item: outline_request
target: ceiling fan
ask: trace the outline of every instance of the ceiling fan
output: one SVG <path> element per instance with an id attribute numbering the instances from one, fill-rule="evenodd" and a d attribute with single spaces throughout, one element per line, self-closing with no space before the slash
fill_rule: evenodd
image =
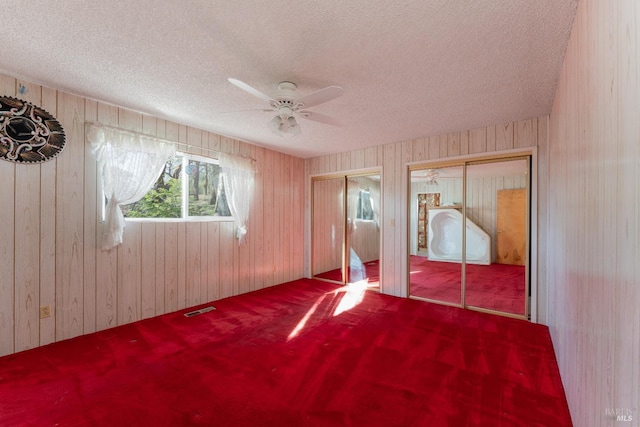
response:
<path id="1" fill-rule="evenodd" d="M 427 185 L 433 185 L 437 186 L 439 185 L 437 180 L 440 175 L 439 171 L 435 169 L 427 169 L 425 172 L 426 181 L 425 181 Z"/>
<path id="2" fill-rule="evenodd" d="M 299 96 L 296 91 L 297 87 L 295 83 L 287 81 L 280 82 L 272 97 L 239 80 L 232 78 L 227 78 L 230 83 L 268 103 L 270 108 L 262 111 L 271 111 L 276 113 L 275 117 L 269 122 L 273 132 L 281 136 L 286 134 L 295 135 L 300 134 L 301 130 L 295 118 L 297 117 L 335 126 L 343 126 L 340 121 L 332 117 L 305 109 L 330 101 L 343 95 L 344 89 L 338 86 L 329 86 L 304 96 Z"/>

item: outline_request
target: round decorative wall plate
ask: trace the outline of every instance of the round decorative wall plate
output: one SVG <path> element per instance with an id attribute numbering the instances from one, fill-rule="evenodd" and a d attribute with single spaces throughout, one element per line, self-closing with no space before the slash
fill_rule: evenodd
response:
<path id="1" fill-rule="evenodd" d="M 51 114 L 29 102 L 10 97 L 2 96 L 0 100 L 0 156 L 3 160 L 20 163 L 42 163 L 55 157 L 63 150 L 65 143 L 65 136 L 63 127 Z"/>

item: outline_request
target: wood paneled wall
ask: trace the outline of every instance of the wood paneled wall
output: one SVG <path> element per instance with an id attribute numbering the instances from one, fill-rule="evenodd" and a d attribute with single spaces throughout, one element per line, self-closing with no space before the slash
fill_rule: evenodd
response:
<path id="1" fill-rule="evenodd" d="M 390 295 L 407 296 L 406 261 L 408 254 L 407 233 L 408 227 L 408 163 L 444 159 L 454 157 L 535 147 L 540 139 L 547 139 L 548 117 L 541 117 L 471 130 L 412 140 L 393 143 L 341 153 L 317 157 L 305 160 L 305 172 L 307 176 L 354 171 L 370 168 L 382 168 L 382 191 L 381 230 L 382 236 L 381 259 L 381 291 Z M 309 271 L 310 255 L 308 251 L 305 268 Z M 306 215 L 310 217 L 308 205 Z"/>
<path id="2" fill-rule="evenodd" d="M 540 209 L 546 220 L 540 232 L 547 256 L 545 273 L 548 284 L 548 310 L 546 321 L 550 328 L 574 424 L 580 426 L 640 425 L 640 219 L 640 2 L 633 0 L 582 0 L 579 4 L 557 89 L 550 120 L 549 145 L 541 148 L 547 161 L 543 166 L 548 177 L 546 199 L 541 200 Z M 631 411 L 633 422 L 616 422 L 611 410 Z"/>
<path id="3" fill-rule="evenodd" d="M 3 226 L 0 235 L 0 356 L 230 296 L 303 277 L 304 195 L 304 162 L 300 159 L 168 121 L 76 96 L 5 76 L 0 76 L 0 94 L 29 100 L 55 115 L 65 128 L 67 145 L 57 159 L 37 165 L 23 165 L 0 161 L 0 214 Z M 192 145 L 188 152 L 207 155 L 203 148 L 255 158 L 258 170 L 245 245 L 237 245 L 234 222 L 127 222 L 123 244 L 108 253 L 100 250 L 97 240 L 102 226 L 100 188 L 95 161 L 85 140 L 85 121 L 95 121 Z M 39 319 L 39 306 L 51 306 L 52 317 Z M 17 93 L 22 85 L 26 93 Z"/>

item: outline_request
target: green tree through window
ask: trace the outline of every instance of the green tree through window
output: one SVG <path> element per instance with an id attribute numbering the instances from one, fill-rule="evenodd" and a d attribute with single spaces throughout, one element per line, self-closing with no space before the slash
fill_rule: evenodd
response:
<path id="1" fill-rule="evenodd" d="M 221 174 L 221 169 L 215 160 L 186 154 L 181 154 L 169 160 L 166 164 L 164 170 L 150 191 L 138 202 L 122 206 L 123 215 L 127 218 L 177 218 L 200 217 L 230 217 L 231 213 L 228 207 Z"/>

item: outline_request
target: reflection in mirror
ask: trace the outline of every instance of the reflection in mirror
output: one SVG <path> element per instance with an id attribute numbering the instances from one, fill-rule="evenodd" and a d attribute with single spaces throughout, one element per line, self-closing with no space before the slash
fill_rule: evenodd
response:
<path id="1" fill-rule="evenodd" d="M 527 315 L 525 310 L 527 287 L 525 271 L 527 261 L 528 181 L 528 159 L 518 159 L 471 164 L 467 166 L 466 199 L 466 213 L 467 217 L 466 238 L 467 252 L 465 290 L 465 305 L 523 316 Z"/>
<path id="2" fill-rule="evenodd" d="M 410 197 L 411 203 L 409 220 L 410 228 L 409 292 L 411 296 L 457 305 L 462 303 L 461 279 L 462 275 L 461 257 L 462 253 L 462 217 L 461 213 L 463 192 L 463 165 L 411 171 L 411 186 Z"/>
<path id="3" fill-rule="evenodd" d="M 348 273 L 347 283 L 366 283 L 368 287 L 379 287 L 380 231 L 380 175 L 370 175 L 368 176 L 351 176 L 347 178 L 347 221 Z"/>
<path id="4" fill-rule="evenodd" d="M 344 178 L 334 178 L 332 179 L 320 179 L 312 181 L 313 189 L 313 195 L 312 256 L 312 274 L 316 277 L 339 282 L 343 282 L 342 271 L 344 229 L 343 203 L 344 195 Z"/>

